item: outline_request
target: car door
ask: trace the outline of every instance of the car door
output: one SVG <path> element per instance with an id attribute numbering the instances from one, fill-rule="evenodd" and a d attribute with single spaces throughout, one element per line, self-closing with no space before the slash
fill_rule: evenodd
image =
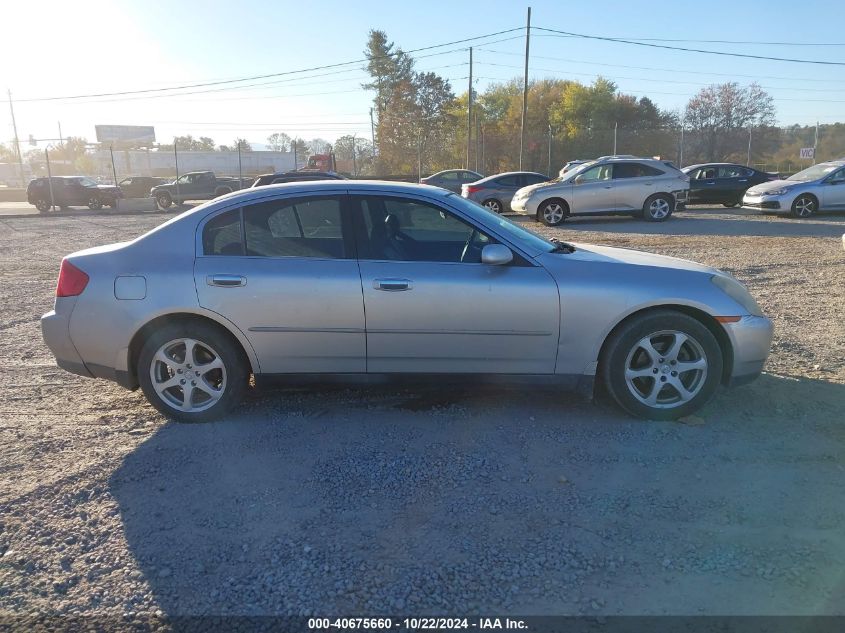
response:
<path id="1" fill-rule="evenodd" d="M 572 213 L 600 213 L 615 210 L 616 203 L 612 175 L 614 166 L 610 164 L 602 164 L 594 166 L 579 174 L 573 179 L 572 200 Z"/>
<path id="2" fill-rule="evenodd" d="M 718 196 L 716 193 L 716 180 L 718 172 L 717 167 L 702 167 L 697 172 L 690 184 L 691 190 L 694 194 L 693 199 L 695 203 L 700 204 L 714 203 L 718 201 Z"/>
<path id="3" fill-rule="evenodd" d="M 219 214 L 207 221 L 201 229 L 195 268 L 195 282 L 200 305 L 223 316 L 233 323 L 247 336 L 256 352 L 263 373 L 353 373 L 366 371 L 366 349 L 361 279 L 354 253 L 345 194 L 279 198 L 255 203 Z"/>
<path id="4" fill-rule="evenodd" d="M 510 203 L 516 191 L 522 187 L 524 180 L 520 174 L 509 174 L 504 176 L 501 176 L 492 181 L 493 189 L 489 197 L 495 198 L 501 202 L 503 206 L 503 210 L 510 210 Z"/>
<path id="5" fill-rule="evenodd" d="M 614 195 L 617 210 L 626 211 L 633 211 L 642 209 L 645 201 L 656 189 L 654 185 L 655 179 L 662 174 L 657 170 L 646 165 L 632 162 L 623 162 L 613 165 L 613 172 Z"/>
<path id="6" fill-rule="evenodd" d="M 351 196 L 356 222 L 356 237 L 366 313 L 368 372 L 451 373 L 554 373 L 560 314 L 557 285 L 549 273 L 516 253 L 509 265 L 482 265 L 479 254 L 485 245 L 498 242 L 496 238 L 479 230 L 449 207 L 423 197 L 364 194 Z"/>
<path id="7" fill-rule="evenodd" d="M 718 167 L 716 183 L 714 189 L 714 202 L 727 203 L 735 203 L 741 201 L 745 190 L 751 186 L 750 178 L 753 173 L 750 169 L 737 165 L 727 165 Z"/>
<path id="8" fill-rule="evenodd" d="M 824 182 L 821 188 L 822 195 L 821 208 L 825 209 L 836 210 L 845 209 L 845 168 L 841 168 L 829 176 Z"/>

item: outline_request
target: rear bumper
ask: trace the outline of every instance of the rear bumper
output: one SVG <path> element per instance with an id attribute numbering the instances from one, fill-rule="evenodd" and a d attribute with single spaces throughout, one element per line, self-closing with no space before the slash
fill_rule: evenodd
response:
<path id="1" fill-rule="evenodd" d="M 56 359 L 57 365 L 68 372 L 87 377 L 94 377 L 91 371 L 87 368 L 71 340 L 69 333 L 69 318 L 75 303 L 75 298 L 58 298 L 56 302 L 56 309 L 43 315 L 40 321 L 44 341 Z"/>
<path id="2" fill-rule="evenodd" d="M 738 322 L 725 325 L 733 344 L 733 365 L 730 377 L 727 381 L 727 386 L 734 386 L 750 382 L 757 378 L 762 371 L 770 351 L 773 334 L 773 323 L 766 317 L 749 315 L 741 318 Z"/>

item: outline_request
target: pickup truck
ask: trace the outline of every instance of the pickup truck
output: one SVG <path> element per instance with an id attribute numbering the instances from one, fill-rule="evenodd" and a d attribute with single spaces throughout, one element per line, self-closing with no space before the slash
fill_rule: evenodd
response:
<path id="1" fill-rule="evenodd" d="M 158 206 L 164 209 L 170 207 L 172 203 L 180 204 L 188 200 L 209 200 L 242 188 L 241 183 L 237 177 L 217 177 L 212 171 L 199 171 L 183 174 L 177 181 L 153 187 L 150 191 L 150 196 L 156 199 Z M 249 178 L 246 186 L 251 185 L 253 179 Z"/>

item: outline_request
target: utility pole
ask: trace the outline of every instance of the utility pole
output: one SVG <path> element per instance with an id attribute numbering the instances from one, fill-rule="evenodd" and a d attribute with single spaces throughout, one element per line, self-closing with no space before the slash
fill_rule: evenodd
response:
<path id="1" fill-rule="evenodd" d="M 751 155 L 752 137 L 752 127 L 750 124 L 749 126 L 748 148 L 747 153 L 747 161 L 746 166 L 750 166 Z"/>
<path id="2" fill-rule="evenodd" d="M 552 141 L 553 137 L 551 124 L 549 122 L 548 129 L 548 164 L 547 173 L 550 179 L 552 174 L 552 169 L 551 167 L 552 163 Z"/>
<path id="3" fill-rule="evenodd" d="M 466 169 L 470 169 L 470 165 L 472 134 L 472 105 L 473 101 L 472 88 L 473 62 L 473 48 L 469 47 L 469 72 L 468 95 L 467 133 L 466 165 Z"/>
<path id="4" fill-rule="evenodd" d="M 375 135 L 374 131 L 374 127 L 373 108 L 371 107 L 369 111 L 370 116 L 371 130 L 371 136 L 372 150 L 374 157 L 376 153 Z"/>
<path id="5" fill-rule="evenodd" d="M 54 195 L 53 186 L 49 156 L 48 148 L 45 148 L 45 158 L 47 170 L 51 204 L 50 211 L 53 211 L 55 207 Z"/>
<path id="6" fill-rule="evenodd" d="M 684 145 L 684 139 L 685 121 L 682 122 L 680 133 L 680 144 L 678 164 L 679 168 L 683 167 Z"/>
<path id="7" fill-rule="evenodd" d="M 818 120 L 815 127 L 814 145 L 813 160 L 813 165 L 817 164 L 816 163 L 816 157 L 819 135 L 819 125 Z"/>
<path id="8" fill-rule="evenodd" d="M 479 170 L 479 157 L 480 153 L 479 142 L 480 135 L 479 126 L 480 125 L 477 110 L 475 116 L 475 171 L 480 173 Z"/>
<path id="9" fill-rule="evenodd" d="M 59 120 L 58 125 L 58 130 L 60 146 L 64 144 L 61 126 L 61 122 Z"/>
<path id="10" fill-rule="evenodd" d="M 115 164 L 114 157 L 113 149 L 113 145 L 110 145 L 110 155 L 113 174 L 113 177 L 115 186 L 117 185 L 117 181 Z"/>
<path id="11" fill-rule="evenodd" d="M 20 178 L 21 188 L 26 186 L 24 174 L 24 170 L 21 152 L 20 148 L 20 144 L 13 105 L 11 90 L 8 88 L 8 99 L 11 115 L 15 140 L 16 153 L 19 165 L 20 173 Z"/>
<path id="12" fill-rule="evenodd" d="M 179 204 L 180 195 L 179 178 L 178 156 L 177 145 L 177 141 L 174 137 L 174 153 L 175 163 L 176 177 L 175 181 L 177 204 Z"/>
<path id="13" fill-rule="evenodd" d="M 422 138 L 421 133 L 422 132 L 418 131 L 417 156 L 417 161 L 418 181 L 422 180 L 421 172 L 422 174 Z"/>
<path id="14" fill-rule="evenodd" d="M 239 176 L 239 189 L 243 189 L 242 167 L 241 144 L 240 140 L 237 143 L 238 154 Z"/>
<path id="15" fill-rule="evenodd" d="M 519 169 L 523 170 L 523 163 L 525 139 L 525 129 L 527 109 L 528 81 L 529 54 L 530 46 L 530 39 L 531 7 L 528 7 L 527 12 L 526 39 L 525 51 L 524 70 L 523 97 L 520 137 L 519 165 Z"/>
<path id="16" fill-rule="evenodd" d="M 481 149 L 481 169 L 484 170 L 485 162 L 485 150 L 484 141 L 483 126 L 479 126 L 479 133 Z"/>
<path id="17" fill-rule="evenodd" d="M 618 126 L 618 122 L 614 122 L 614 127 L 613 146 L 613 150 L 612 154 L 617 156 L 617 138 Z"/>

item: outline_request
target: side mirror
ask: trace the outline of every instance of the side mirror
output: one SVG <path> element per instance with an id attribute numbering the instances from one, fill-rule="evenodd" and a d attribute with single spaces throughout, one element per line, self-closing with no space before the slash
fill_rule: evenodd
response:
<path id="1" fill-rule="evenodd" d="M 582 175 L 578 175 L 580 176 L 577 176 L 573 179 L 573 183 L 577 185 L 582 184 L 584 180 Z"/>
<path id="2" fill-rule="evenodd" d="M 513 259 L 513 253 L 507 246 L 500 244 L 489 244 L 484 246 L 481 253 L 481 263 L 489 265 L 504 265 L 510 263 Z"/>

